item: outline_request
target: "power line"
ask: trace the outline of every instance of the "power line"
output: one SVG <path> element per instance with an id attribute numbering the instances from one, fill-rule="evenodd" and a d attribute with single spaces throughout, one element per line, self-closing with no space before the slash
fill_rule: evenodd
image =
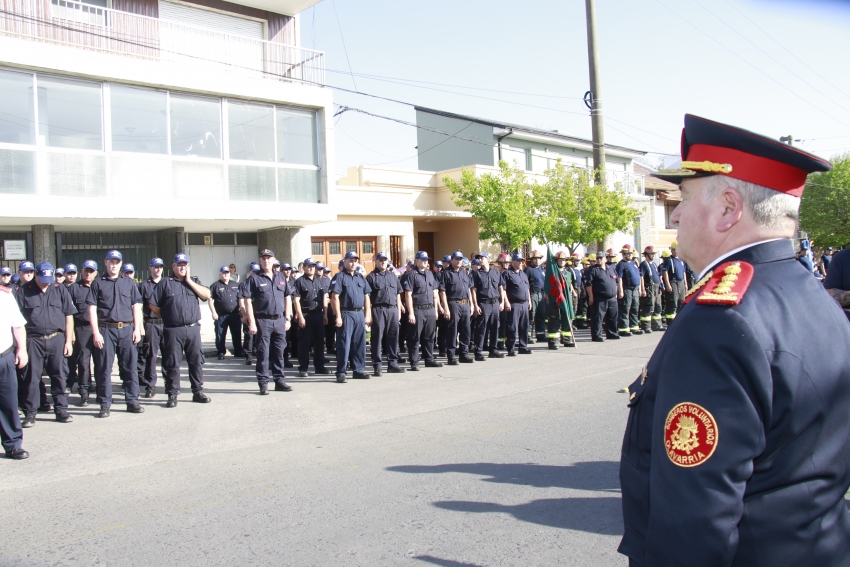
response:
<path id="1" fill-rule="evenodd" d="M 338 14 L 335 3 L 335 0 L 331 0 L 341 38 L 345 56 L 349 69 L 349 73 L 353 82 L 355 90 L 359 90 L 356 85 L 356 83 L 348 54 Z"/>

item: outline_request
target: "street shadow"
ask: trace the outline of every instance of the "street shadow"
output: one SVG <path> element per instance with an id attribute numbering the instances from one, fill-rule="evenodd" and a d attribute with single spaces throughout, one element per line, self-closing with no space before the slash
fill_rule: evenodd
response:
<path id="1" fill-rule="evenodd" d="M 426 555 L 420 555 L 418 556 L 414 556 L 413 559 L 444 567 L 483 567 L 473 563 L 462 562 Z"/>
<path id="2" fill-rule="evenodd" d="M 556 528 L 580 531 L 602 535 L 623 535 L 621 499 L 617 497 L 596 497 L 594 498 L 567 498 L 534 500 L 524 504 L 514 505 L 504 505 L 495 503 L 463 501 L 446 501 L 432 503 L 435 507 L 451 511 L 480 514 L 485 513 L 499 513 L 508 514 L 520 521 Z"/>
<path id="3" fill-rule="evenodd" d="M 580 462 L 565 466 L 545 465 L 530 463 L 511 463 L 507 464 L 495 463 L 458 463 L 439 465 L 408 465 L 388 467 L 387 471 L 418 474 L 462 473 L 486 477 L 481 480 L 485 482 L 534 486 L 542 488 L 551 487 L 619 493 L 619 463 L 612 461 L 594 461 L 590 462 Z"/>

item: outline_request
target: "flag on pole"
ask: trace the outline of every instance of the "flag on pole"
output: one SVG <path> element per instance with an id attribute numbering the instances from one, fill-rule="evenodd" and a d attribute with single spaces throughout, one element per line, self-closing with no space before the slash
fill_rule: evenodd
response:
<path id="1" fill-rule="evenodd" d="M 552 253 L 551 246 L 547 243 L 547 258 L 546 273 L 544 287 L 544 292 L 547 298 L 547 309 L 551 309 L 550 313 L 559 312 L 563 325 L 563 330 L 569 330 L 567 320 L 571 321 L 574 317 L 574 312 L 571 297 L 572 274 L 568 269 L 566 274 L 561 271 L 558 266 Z"/>

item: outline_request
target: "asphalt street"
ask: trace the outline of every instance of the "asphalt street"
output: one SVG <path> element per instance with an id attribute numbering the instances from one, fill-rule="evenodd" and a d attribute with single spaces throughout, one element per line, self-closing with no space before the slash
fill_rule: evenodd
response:
<path id="1" fill-rule="evenodd" d="M 192 404 L 187 379 L 177 408 L 167 410 L 161 384 L 156 399 L 143 401 L 147 411 L 139 416 L 125 412 L 116 376 L 116 402 L 109 420 L 96 419 L 96 406 L 70 409 L 76 420 L 70 424 L 55 423 L 51 414 L 40 414 L 35 428 L 25 430 L 25 446 L 32 458 L 19 462 L 0 459 L 0 566 L 110 565 L 475 566 L 627 565 L 616 550 L 622 531 L 618 474 L 619 449 L 627 415 L 626 396 L 617 391 L 631 382 L 648 359 L 662 333 L 592 344 L 584 331 L 576 348 L 551 352 L 538 343 L 531 355 L 336 384 L 331 377 L 292 378 L 293 392 L 259 396 L 252 369 L 240 359 L 209 360 L 205 366 L 206 392 L 214 399 L 210 405 Z"/>

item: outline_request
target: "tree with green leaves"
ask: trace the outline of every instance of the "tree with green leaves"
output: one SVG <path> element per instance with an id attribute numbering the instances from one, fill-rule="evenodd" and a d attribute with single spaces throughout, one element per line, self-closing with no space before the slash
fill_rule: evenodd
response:
<path id="1" fill-rule="evenodd" d="M 800 227 L 817 246 L 831 246 L 838 247 L 850 243 L 850 154 L 845 154 L 832 161 L 833 169 L 828 172 L 816 173 L 809 176 L 800 206 Z"/>
<path id="2" fill-rule="evenodd" d="M 521 169 L 510 166 L 506 161 L 499 161 L 499 174 L 487 173 L 476 177 L 473 171 L 468 169 L 462 169 L 460 184 L 446 176 L 443 181 L 452 193 L 455 204 L 472 214 L 478 224 L 480 239 L 496 241 L 507 249 L 517 249 L 539 234 L 537 216 L 532 214 L 534 201 L 533 188 Z"/>
<path id="3" fill-rule="evenodd" d="M 533 209 L 538 219 L 538 229 L 546 241 L 562 243 L 573 253 L 580 244 L 587 244 L 599 241 L 616 232 L 628 232 L 641 213 L 632 206 L 632 200 L 619 188 L 610 189 L 603 185 L 593 183 L 594 174 L 576 166 L 566 166 L 558 160 L 555 166 L 546 171 L 547 182 L 535 188 Z"/>

